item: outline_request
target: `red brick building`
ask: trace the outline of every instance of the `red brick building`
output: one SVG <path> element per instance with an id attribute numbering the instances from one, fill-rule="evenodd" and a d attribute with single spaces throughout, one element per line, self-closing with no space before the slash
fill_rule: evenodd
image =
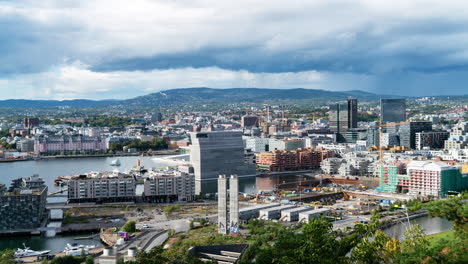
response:
<path id="1" fill-rule="evenodd" d="M 294 151 L 282 150 L 275 150 L 271 152 L 267 152 L 261 153 L 256 154 L 256 164 L 259 169 L 271 171 L 286 171 L 291 170 L 310 169 L 319 168 L 321 161 L 329 157 L 333 157 L 335 152 L 319 149 L 301 148 Z"/>

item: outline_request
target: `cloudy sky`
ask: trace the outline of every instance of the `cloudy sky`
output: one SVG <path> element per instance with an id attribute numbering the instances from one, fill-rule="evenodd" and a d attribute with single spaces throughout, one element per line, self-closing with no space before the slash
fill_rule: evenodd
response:
<path id="1" fill-rule="evenodd" d="M 129 98 L 171 88 L 202 87 L 227 88 L 231 87 L 306 88 L 333 90 L 362 90 L 384 94 L 427 95 L 456 94 L 468 94 L 468 1 L 402 0 L 303 0 L 238 0 L 234 1 L 214 0 L 95 0 L 91 1 L 65 0 L 0 0 L 0 98 L 67 99 L 75 98 L 104 99 Z"/>

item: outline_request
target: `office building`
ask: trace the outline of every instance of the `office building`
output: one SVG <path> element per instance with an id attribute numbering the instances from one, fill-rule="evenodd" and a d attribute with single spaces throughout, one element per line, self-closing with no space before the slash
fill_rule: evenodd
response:
<path id="1" fill-rule="evenodd" d="M 191 132 L 190 160 L 193 166 L 195 175 L 196 193 L 203 193 L 207 190 L 201 186 L 205 186 L 203 182 L 216 180 L 219 175 L 228 174 L 235 174 L 241 176 L 256 174 L 254 164 L 245 163 L 244 149 L 241 131 L 213 131 L 209 132 Z"/>
<path id="2" fill-rule="evenodd" d="M 337 133 L 337 142 L 345 142 L 344 136 L 347 130 L 351 128 L 357 128 L 357 99 L 348 99 L 346 103 L 339 103 L 333 104 L 329 106 L 329 120 L 330 130 Z"/>
<path id="3" fill-rule="evenodd" d="M 68 183 L 68 203 L 106 202 L 117 202 L 134 201 L 136 193 L 136 182 L 132 175 L 116 172 L 99 172 L 94 173 L 89 173 L 85 175 L 79 175 L 71 178 Z"/>
<path id="4" fill-rule="evenodd" d="M 380 101 L 381 113 L 382 122 L 402 122 L 406 121 L 406 99 L 381 99 Z"/>
<path id="5" fill-rule="evenodd" d="M 260 120 L 258 116 L 251 116 L 245 115 L 247 116 L 242 116 L 241 121 L 241 125 L 243 128 L 250 127 L 258 127 L 260 123 Z"/>
<path id="6" fill-rule="evenodd" d="M 361 140 L 365 140 L 367 137 L 367 130 L 364 128 L 351 128 L 346 131 L 346 133 L 345 138 L 347 143 L 356 143 L 356 141 Z"/>
<path id="7" fill-rule="evenodd" d="M 415 140 L 416 148 L 417 150 L 421 150 L 426 148 L 431 149 L 439 149 L 444 148 L 444 142 L 448 139 L 450 134 L 449 132 L 441 131 L 431 131 L 427 132 L 418 132 L 417 131 Z"/>
<path id="8" fill-rule="evenodd" d="M 366 143 L 366 147 L 379 146 L 380 146 L 379 137 L 379 132 L 378 128 L 368 128 L 367 130 Z"/>
<path id="9" fill-rule="evenodd" d="M 152 174 L 144 180 L 144 200 L 147 202 L 166 202 L 185 201 L 189 202 L 195 200 L 195 181 L 193 173 L 188 173 L 177 171 L 164 171 L 166 172 L 154 173 Z"/>
<path id="10" fill-rule="evenodd" d="M 0 187 L 0 231 L 29 231 L 41 227 L 46 221 L 48 216 L 46 206 L 47 193 L 48 189 L 43 180 L 36 175 L 26 178 L 21 178 L 13 180 L 9 189 L 7 190 L 4 185 Z"/>
<path id="11" fill-rule="evenodd" d="M 23 124 L 25 129 L 31 129 L 39 126 L 39 118 L 27 117 L 28 118 L 24 118 L 24 120 Z"/>
<path id="12" fill-rule="evenodd" d="M 269 138 L 255 137 L 250 137 L 252 138 L 247 138 L 245 141 L 245 146 L 247 149 L 251 149 L 254 152 L 265 152 L 269 151 Z"/>
<path id="13" fill-rule="evenodd" d="M 399 138 L 397 134 L 395 133 L 382 133 L 381 136 L 381 146 L 388 146 L 392 147 L 395 146 L 399 146 Z"/>
<path id="14" fill-rule="evenodd" d="M 400 142 L 400 146 L 409 147 L 407 148 L 415 149 L 416 147 L 416 133 L 421 132 L 425 132 L 432 131 L 432 122 L 424 121 L 413 121 L 415 122 L 411 122 L 401 125 L 398 132 Z"/>

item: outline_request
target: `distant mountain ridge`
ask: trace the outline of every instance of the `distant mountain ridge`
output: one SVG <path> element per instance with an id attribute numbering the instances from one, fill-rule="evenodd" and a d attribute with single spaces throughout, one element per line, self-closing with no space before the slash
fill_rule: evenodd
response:
<path id="1" fill-rule="evenodd" d="M 0 107 L 23 108 L 46 108 L 69 107 L 74 107 L 78 108 L 87 107 L 95 107 L 108 105 L 119 101 L 117 100 L 88 100 L 84 99 L 66 100 L 39 100 L 17 99 L 9 99 L 7 100 L 0 100 Z"/>
<path id="2" fill-rule="evenodd" d="M 115 106 L 133 106 L 152 107 L 173 105 L 192 104 L 237 103 L 247 102 L 252 103 L 295 102 L 308 100 L 317 101 L 333 101 L 344 100 L 351 97 L 361 100 L 377 100 L 382 97 L 389 98 L 402 98 L 394 96 L 379 95 L 359 90 L 343 91 L 330 91 L 315 89 L 306 89 L 302 88 L 288 89 L 248 88 L 237 88 L 221 89 L 201 87 L 195 88 L 180 88 L 161 91 L 142 96 L 124 100 L 88 100 L 84 99 L 68 100 L 61 101 L 57 100 L 24 100 L 20 99 L 0 100 L 0 107 L 27 108 L 46 108 L 69 107 L 79 108 L 88 107 Z"/>
<path id="3" fill-rule="evenodd" d="M 376 100 L 382 97 L 389 98 L 400 98 L 395 96 L 384 96 L 358 90 L 333 92 L 324 90 L 299 88 L 291 89 L 246 88 L 240 88 L 218 89 L 201 87 L 199 88 L 184 88 L 167 90 L 137 97 L 132 99 L 124 100 L 120 102 L 126 105 L 138 105 L 143 106 L 166 105 L 195 104 L 226 103 L 240 103 L 244 102 L 253 103 L 258 103 L 296 101 L 312 100 L 321 101 L 330 101 L 343 100 L 351 97 L 361 100 Z"/>

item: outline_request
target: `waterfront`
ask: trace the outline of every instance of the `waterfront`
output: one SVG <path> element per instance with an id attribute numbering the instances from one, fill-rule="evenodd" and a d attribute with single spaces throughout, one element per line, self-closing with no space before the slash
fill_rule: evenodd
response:
<path id="1" fill-rule="evenodd" d="M 8 248 L 12 249 L 23 248 L 23 244 L 29 247 L 33 250 L 51 250 L 52 253 L 55 253 L 63 251 L 67 243 L 76 243 L 86 245 L 94 245 L 101 246 L 103 245 L 99 238 L 79 240 L 74 240 L 74 238 L 81 237 L 88 237 L 94 234 L 88 233 L 78 233 L 76 234 L 58 235 L 54 237 L 32 236 L 5 237 L 0 237 L 0 250 Z"/>
<path id="2" fill-rule="evenodd" d="M 49 188 L 49 191 L 60 190 L 60 187 L 54 186 L 54 180 L 59 176 L 82 174 L 93 171 L 110 171 L 116 169 L 123 172 L 130 170 L 131 167 L 136 165 L 138 160 L 140 160 L 142 165 L 148 168 L 156 167 L 157 168 L 172 165 L 168 162 L 165 162 L 160 159 L 155 159 L 155 157 L 128 156 L 126 157 L 93 157 L 81 158 L 59 159 L 48 159 L 24 161 L 20 162 L 0 163 L 0 182 L 9 186 L 12 180 L 19 177 L 28 177 L 37 174 L 44 179 Z M 116 167 L 110 165 L 111 161 L 118 158 L 120 161 L 122 166 Z"/>
<path id="3" fill-rule="evenodd" d="M 426 235 L 434 234 L 442 232 L 452 230 L 452 223 L 445 219 L 437 217 L 425 216 L 411 220 L 410 221 L 411 224 L 418 224 L 425 231 Z M 401 240 L 405 239 L 404 232 L 408 227 L 408 220 L 403 220 L 401 222 L 383 230 L 387 235 L 394 237 L 397 239 Z"/>

